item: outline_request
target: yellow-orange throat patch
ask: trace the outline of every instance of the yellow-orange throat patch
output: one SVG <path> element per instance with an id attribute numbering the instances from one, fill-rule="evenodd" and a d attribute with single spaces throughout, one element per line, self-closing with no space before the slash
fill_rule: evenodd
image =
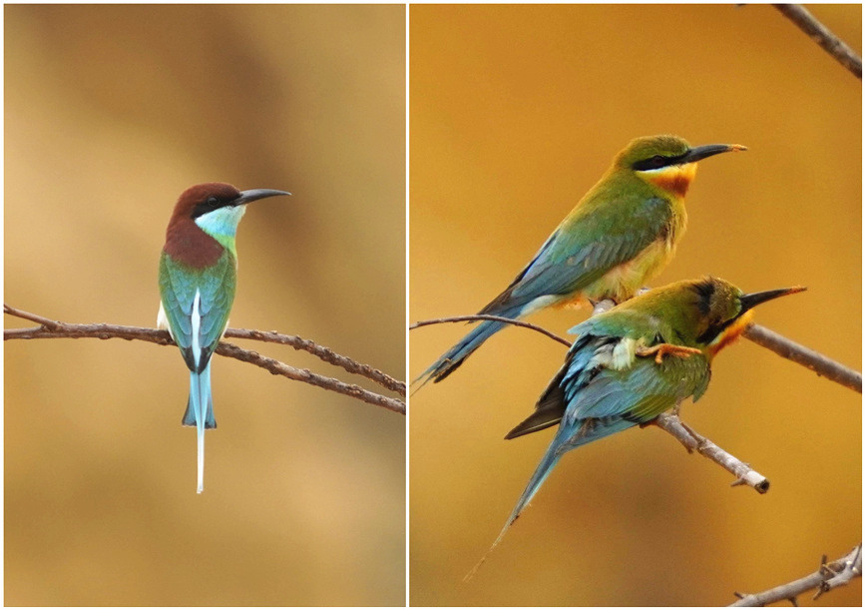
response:
<path id="1" fill-rule="evenodd" d="M 647 181 L 654 185 L 680 197 L 684 197 L 686 195 L 688 188 L 695 176 L 697 167 L 697 163 L 688 163 L 681 165 L 675 165 L 655 170 L 640 172 Z"/>
<path id="2" fill-rule="evenodd" d="M 748 311 L 727 327 L 724 331 L 710 346 L 712 356 L 715 356 L 719 351 L 737 340 L 751 322 L 753 317 L 753 311 Z"/>

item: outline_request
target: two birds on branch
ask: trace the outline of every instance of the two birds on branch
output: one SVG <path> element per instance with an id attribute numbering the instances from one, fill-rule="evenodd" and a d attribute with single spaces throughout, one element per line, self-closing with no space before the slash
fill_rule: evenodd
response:
<path id="1" fill-rule="evenodd" d="M 740 145 L 710 145 L 693 147 L 680 137 L 665 135 L 635 139 L 615 157 L 613 164 L 543 244 L 540 250 L 504 291 L 479 312 L 516 320 L 547 307 L 610 300 L 619 305 L 572 328 L 569 332 L 577 336 L 563 364 L 540 397 L 534 412 L 505 436 L 511 439 L 559 424 L 559 429 L 493 546 L 499 542 L 565 452 L 653 419 L 690 397 L 696 402 L 708 387 L 712 358 L 745 331 L 755 305 L 806 289 L 797 287 L 747 294 L 728 282 L 714 277 L 678 282 L 633 296 L 671 261 L 686 226 L 685 197 L 699 161 L 721 153 L 746 150 Z M 505 326 L 502 321 L 484 320 L 415 379 L 419 388 L 429 381 L 440 382 L 456 370 L 486 340 Z"/>

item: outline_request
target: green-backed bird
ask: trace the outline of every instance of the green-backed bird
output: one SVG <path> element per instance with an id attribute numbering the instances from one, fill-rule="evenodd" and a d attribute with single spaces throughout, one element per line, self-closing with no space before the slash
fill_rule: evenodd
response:
<path id="1" fill-rule="evenodd" d="M 237 272 L 236 231 L 248 203 L 269 197 L 291 194 L 283 191 L 263 189 L 240 191 L 228 184 L 208 183 L 191 187 L 182 193 L 176 204 L 168 225 L 159 265 L 159 284 L 161 299 L 157 326 L 168 330 L 180 350 L 190 373 L 190 393 L 182 424 L 196 427 L 198 441 L 197 492 L 203 492 L 204 434 L 206 428 L 215 428 L 210 379 L 210 359 L 226 328 L 236 289 Z"/>
<path id="2" fill-rule="evenodd" d="M 753 307 L 772 299 L 803 291 L 803 286 L 746 294 L 725 280 L 709 277 L 704 279 L 677 282 L 639 295 L 572 328 L 569 332 L 578 336 L 567 354 L 565 363 L 540 397 L 535 412 L 510 432 L 505 438 L 511 439 L 559 424 L 558 430 L 496 542 L 495 546 L 534 495 L 563 454 L 577 447 L 640 424 L 645 424 L 690 396 L 695 402 L 703 395 L 710 380 L 711 362 L 717 353 L 736 339 L 751 321 Z"/>
<path id="3" fill-rule="evenodd" d="M 685 195 L 695 175 L 697 161 L 720 153 L 747 150 L 741 145 L 718 144 L 692 147 L 682 138 L 669 135 L 636 138 L 615 157 L 612 165 L 547 239 L 534 257 L 503 292 L 481 310 L 481 314 L 517 319 L 544 308 L 589 300 L 595 302 L 608 299 L 620 304 L 659 273 L 671 259 L 686 227 Z M 440 381 L 451 373 L 486 340 L 505 325 L 499 321 L 483 321 L 421 374 L 414 382 Z"/>

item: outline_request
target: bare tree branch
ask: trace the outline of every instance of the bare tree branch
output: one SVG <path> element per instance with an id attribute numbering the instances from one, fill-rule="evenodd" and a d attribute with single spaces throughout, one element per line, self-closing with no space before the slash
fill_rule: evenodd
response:
<path id="1" fill-rule="evenodd" d="M 684 445 L 689 452 L 695 451 L 723 467 L 737 477 L 731 486 L 747 485 L 755 489 L 758 493 L 763 494 L 769 490 L 770 484 L 768 479 L 754 470 L 747 464 L 730 454 L 708 439 L 702 436 L 681 421 L 677 414 L 663 414 L 651 423 L 672 435 Z"/>
<path id="2" fill-rule="evenodd" d="M 539 326 L 518 320 L 499 316 L 484 314 L 469 315 L 420 321 L 410 325 L 409 330 L 413 330 L 425 326 L 446 323 L 452 323 L 468 321 L 481 321 L 483 320 L 494 321 L 530 329 L 540 333 L 568 347 L 571 347 L 571 342 Z"/>
<path id="3" fill-rule="evenodd" d="M 266 331 L 228 328 L 224 336 L 228 338 L 241 338 L 288 345 L 297 350 L 307 351 L 324 361 L 342 368 L 348 372 L 364 376 L 397 393 L 403 398 L 406 394 L 406 384 L 371 366 L 359 363 L 347 357 L 341 355 L 328 348 L 294 335 L 287 335 L 272 331 Z"/>
<path id="4" fill-rule="evenodd" d="M 840 63 L 858 78 L 862 80 L 862 62 L 860 57 L 849 47 L 813 16 L 806 8 L 798 4 L 776 4 L 775 7 Z"/>
<path id="5" fill-rule="evenodd" d="M 826 556 L 822 557 L 818 570 L 810 575 L 760 593 L 745 595 L 741 593 L 735 593 L 739 600 L 729 606 L 742 606 L 755 607 L 786 600 L 791 601 L 795 606 L 797 596 L 813 589 L 818 589 L 813 599 L 817 599 L 824 593 L 834 588 L 848 584 L 852 579 L 862 577 L 862 542 L 847 555 L 835 561 L 827 563 Z"/>
<path id="6" fill-rule="evenodd" d="M 167 331 L 147 328 L 104 324 L 70 324 L 48 319 L 38 315 L 16 309 L 4 304 L 4 313 L 41 324 L 38 328 L 4 329 L 4 340 L 15 339 L 82 338 L 141 340 L 161 345 L 175 345 Z M 219 354 L 250 363 L 277 374 L 358 399 L 365 402 L 405 415 L 406 405 L 401 400 L 380 395 L 353 384 L 348 384 L 333 378 L 319 375 L 304 369 L 299 369 L 278 361 L 222 341 L 215 351 Z M 344 361 L 357 372 L 363 374 L 376 370 L 334 353 L 313 343 L 300 339 L 305 344 L 309 344 L 316 349 L 308 351 L 326 360 L 333 356 L 335 360 Z M 268 341 L 257 337 L 258 332 L 272 339 L 278 338 L 279 333 L 263 333 L 259 331 L 233 330 L 232 336 Z M 295 346 L 288 341 L 274 340 L 278 342 Z M 405 394 L 405 384 L 401 384 L 403 389 L 401 396 Z M 283 335 L 291 340 L 296 338 Z M 374 381 L 383 382 L 371 377 Z"/>
<path id="7" fill-rule="evenodd" d="M 743 333 L 744 337 L 770 350 L 783 357 L 799 364 L 830 380 L 845 386 L 862 394 L 862 377 L 861 373 L 848 368 L 810 349 L 798 344 L 771 330 L 756 324 L 750 324 Z"/>
<path id="8" fill-rule="evenodd" d="M 250 363 L 269 370 L 272 374 L 281 375 L 294 380 L 300 381 L 332 391 L 353 397 L 368 403 L 405 415 L 406 409 L 405 403 L 397 399 L 387 397 L 368 391 L 353 384 L 347 384 L 338 380 L 313 373 L 306 369 L 298 369 L 274 359 L 260 355 L 256 352 L 243 349 L 230 343 L 220 342 L 217 348 L 216 353 Z"/>

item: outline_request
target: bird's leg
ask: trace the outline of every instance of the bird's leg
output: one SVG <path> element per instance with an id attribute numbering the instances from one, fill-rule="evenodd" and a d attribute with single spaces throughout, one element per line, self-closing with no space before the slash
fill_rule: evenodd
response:
<path id="1" fill-rule="evenodd" d="M 635 352 L 635 356 L 647 357 L 655 354 L 655 363 L 661 364 L 665 355 L 675 356 L 681 358 L 686 358 L 692 355 L 698 355 L 702 353 L 700 349 L 666 343 L 662 343 L 649 348 L 638 348 Z"/>

